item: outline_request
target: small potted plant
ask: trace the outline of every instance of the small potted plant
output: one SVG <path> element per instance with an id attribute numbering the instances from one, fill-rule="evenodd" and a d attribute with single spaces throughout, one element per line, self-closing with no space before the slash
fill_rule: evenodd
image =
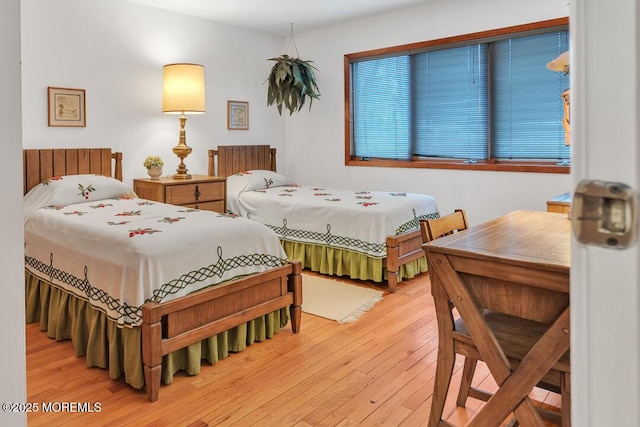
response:
<path id="1" fill-rule="evenodd" d="M 158 156 L 152 156 L 147 157 L 144 161 L 144 165 L 147 169 L 147 171 L 151 179 L 158 179 L 162 174 L 163 160 Z"/>

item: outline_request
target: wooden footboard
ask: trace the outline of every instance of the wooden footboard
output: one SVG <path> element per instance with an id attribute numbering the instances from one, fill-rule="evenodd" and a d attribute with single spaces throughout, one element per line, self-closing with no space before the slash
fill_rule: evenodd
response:
<path id="1" fill-rule="evenodd" d="M 408 232 L 399 235 L 388 237 L 386 241 L 387 251 L 386 266 L 389 292 L 395 293 L 399 279 L 399 270 L 401 266 L 418 259 L 424 256 L 424 252 L 422 248 L 423 241 L 420 229 Z"/>
<path id="2" fill-rule="evenodd" d="M 147 303 L 142 306 L 142 352 L 146 389 L 150 401 L 157 401 L 160 387 L 162 357 L 167 354 L 281 308 L 289 306 L 292 330 L 295 334 L 300 331 L 302 294 L 301 262 L 293 260 L 285 266 L 265 272 L 235 280 L 197 292 L 172 301 L 161 303 Z"/>

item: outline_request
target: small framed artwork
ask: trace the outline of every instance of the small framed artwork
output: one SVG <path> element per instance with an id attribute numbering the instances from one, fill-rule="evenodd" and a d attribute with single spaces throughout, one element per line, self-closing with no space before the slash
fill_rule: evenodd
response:
<path id="1" fill-rule="evenodd" d="M 75 127 L 86 127 L 86 115 L 85 90 L 81 89 L 64 88 L 56 87 L 48 87 L 48 126 Z"/>
<path id="2" fill-rule="evenodd" d="M 228 115 L 227 124 L 227 129 L 232 130 L 245 130 L 249 129 L 249 103 L 241 101 L 233 101 L 229 100 L 227 103 L 227 110 Z"/>

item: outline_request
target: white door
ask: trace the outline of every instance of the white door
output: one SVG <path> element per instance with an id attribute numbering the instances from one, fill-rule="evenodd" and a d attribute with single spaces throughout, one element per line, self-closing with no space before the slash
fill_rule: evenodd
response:
<path id="1" fill-rule="evenodd" d="M 574 188 L 581 179 L 592 179 L 625 183 L 640 190 L 640 131 L 640 50 L 639 31 L 640 9 L 636 0 L 570 0 L 571 62 L 570 66 L 572 131 L 572 179 Z M 637 244 L 630 249 L 618 250 L 582 245 L 574 240 L 571 283 L 572 331 L 571 337 L 573 425 L 584 427 L 617 426 L 640 426 L 640 305 L 639 278 L 640 252 Z"/>

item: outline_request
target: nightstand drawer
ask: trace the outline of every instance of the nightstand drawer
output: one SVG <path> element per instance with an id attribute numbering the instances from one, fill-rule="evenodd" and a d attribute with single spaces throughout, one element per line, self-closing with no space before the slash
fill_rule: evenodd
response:
<path id="1" fill-rule="evenodd" d="M 215 200 L 219 201 L 224 200 L 225 196 L 225 182 L 210 182 L 208 183 L 199 183 L 167 186 L 165 190 L 165 199 L 167 203 L 181 205 L 192 204 L 200 201 L 205 202 Z"/>
<path id="2" fill-rule="evenodd" d="M 219 201 L 201 202 L 190 204 L 184 204 L 183 206 L 190 208 L 195 208 L 200 210 L 204 210 L 213 211 L 220 213 L 224 213 L 225 209 L 225 203 L 221 200 L 217 200 Z"/>

